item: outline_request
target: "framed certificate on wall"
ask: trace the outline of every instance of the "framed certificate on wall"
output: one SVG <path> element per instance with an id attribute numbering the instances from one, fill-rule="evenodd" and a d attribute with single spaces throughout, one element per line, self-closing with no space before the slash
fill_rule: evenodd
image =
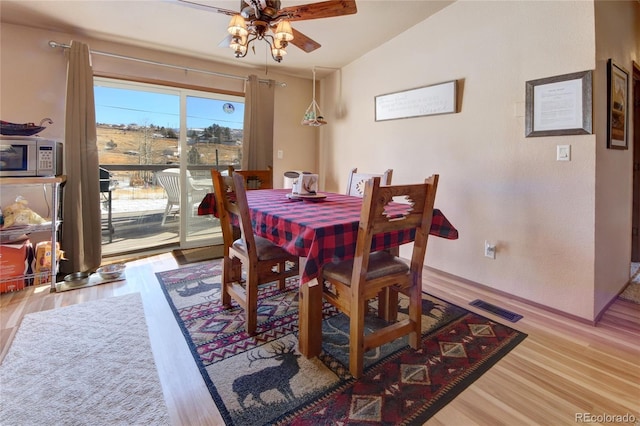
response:
<path id="1" fill-rule="evenodd" d="M 526 82 L 526 100 L 525 137 L 592 134 L 592 71 L 585 71 L 529 81 Z"/>

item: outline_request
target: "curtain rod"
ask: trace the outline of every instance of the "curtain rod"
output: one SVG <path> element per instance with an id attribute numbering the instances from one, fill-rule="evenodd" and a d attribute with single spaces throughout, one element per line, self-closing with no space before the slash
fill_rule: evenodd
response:
<path id="1" fill-rule="evenodd" d="M 90 53 L 93 54 L 133 61 L 148 64 L 188 71 L 206 74 L 226 78 L 248 81 L 248 78 L 240 76 L 193 68 L 173 65 L 155 61 L 148 60 L 127 56 L 94 50 L 90 50 Z M 59 43 L 52 40 L 48 43 L 51 48 L 62 48 L 66 49 L 70 48 L 70 45 Z M 275 82 L 275 84 L 281 87 L 285 87 L 287 86 L 285 82 Z M 262 83 L 269 83 L 270 80 L 259 79 L 258 81 Z"/>

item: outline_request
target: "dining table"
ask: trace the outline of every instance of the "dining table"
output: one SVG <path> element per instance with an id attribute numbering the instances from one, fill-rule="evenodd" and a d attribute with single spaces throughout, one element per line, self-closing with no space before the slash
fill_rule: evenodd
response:
<path id="1" fill-rule="evenodd" d="M 309 359 L 321 353 L 322 294 L 322 286 L 317 284 L 323 265 L 330 262 L 348 260 L 354 257 L 363 198 L 343 194 L 327 192 L 308 197 L 292 196 L 291 189 L 266 189 L 246 191 L 254 233 L 269 240 L 291 253 L 300 257 L 299 326 L 299 352 Z M 396 231 L 374 236 L 371 251 L 395 249 L 401 245 L 412 242 L 416 231 Z M 458 231 L 439 209 L 434 209 L 430 235 L 447 239 L 458 239 Z M 198 215 L 217 215 L 214 193 L 208 193 L 198 207 Z M 398 205 L 400 211 L 405 208 Z"/>

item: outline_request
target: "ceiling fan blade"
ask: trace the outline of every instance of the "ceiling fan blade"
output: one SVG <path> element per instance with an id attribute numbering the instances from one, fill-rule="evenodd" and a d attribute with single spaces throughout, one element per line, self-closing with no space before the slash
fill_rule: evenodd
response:
<path id="1" fill-rule="evenodd" d="M 294 37 L 289 43 L 294 45 L 307 53 L 309 53 L 321 47 L 321 45 L 295 29 L 292 28 Z"/>
<path id="2" fill-rule="evenodd" d="M 324 18 L 353 14 L 357 13 L 357 9 L 355 0 L 331 0 L 327 1 L 283 8 L 278 11 L 279 15 L 281 16 L 285 15 L 287 20 L 292 21 L 306 20 Z"/>
<path id="3" fill-rule="evenodd" d="M 194 8 L 202 10 L 211 11 L 231 16 L 237 15 L 239 12 L 221 8 L 214 6 L 202 4 L 195 2 L 187 0 L 175 0 L 180 4 Z"/>
<path id="4" fill-rule="evenodd" d="M 231 44 L 232 35 L 230 34 L 228 34 L 225 38 L 224 37 L 218 45 L 218 47 L 230 48 L 230 42 Z"/>

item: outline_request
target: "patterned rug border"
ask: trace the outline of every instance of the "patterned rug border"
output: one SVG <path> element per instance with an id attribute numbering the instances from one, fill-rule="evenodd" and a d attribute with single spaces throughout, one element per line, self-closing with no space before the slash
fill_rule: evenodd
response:
<path id="1" fill-rule="evenodd" d="M 483 316 L 423 291 L 428 296 L 464 311 L 460 316 L 422 335 L 421 341 L 432 339 L 470 318 L 479 318 L 515 331 L 514 335 L 497 347 L 479 363 L 475 365 L 460 378 L 448 384 L 411 419 L 405 419 L 401 424 L 422 424 L 459 395 L 525 339 L 528 335 L 514 328 Z M 158 280 L 187 344 L 212 398 L 226 424 L 233 425 L 234 421 L 216 387 L 208 373 L 185 322 L 181 317 L 178 309 L 174 303 L 164 280 L 164 276 L 192 269 L 196 272 L 187 277 L 171 281 L 171 285 L 191 283 L 202 277 L 201 272 L 215 273 L 221 259 L 214 259 L 209 262 L 183 266 L 175 269 L 156 273 Z M 330 399 L 338 393 L 352 386 L 356 379 L 351 378 L 337 385 L 320 398 L 302 405 L 296 409 L 286 413 L 266 424 L 279 425 L 293 424 L 297 417 L 315 407 Z M 371 366 L 366 368 L 364 377 L 373 374 L 382 366 L 412 349 L 408 347 L 402 347 L 393 353 L 384 357 Z M 217 265 L 208 265 L 215 262 Z"/>
<path id="2" fill-rule="evenodd" d="M 222 400 L 203 363 L 200 358 L 195 345 L 184 322 L 181 318 L 178 310 L 173 302 L 166 286 L 162 280 L 163 275 L 172 273 L 181 269 L 201 269 L 205 267 L 206 263 L 184 266 L 173 270 L 158 272 L 155 274 L 176 321 L 188 346 L 194 360 L 211 396 L 226 424 L 231 420 L 230 416 L 225 407 L 224 401 Z M 193 281 L 193 278 L 176 281 L 179 283 L 184 282 Z M 221 263 L 222 259 L 213 259 L 209 262 L 216 262 Z"/>

